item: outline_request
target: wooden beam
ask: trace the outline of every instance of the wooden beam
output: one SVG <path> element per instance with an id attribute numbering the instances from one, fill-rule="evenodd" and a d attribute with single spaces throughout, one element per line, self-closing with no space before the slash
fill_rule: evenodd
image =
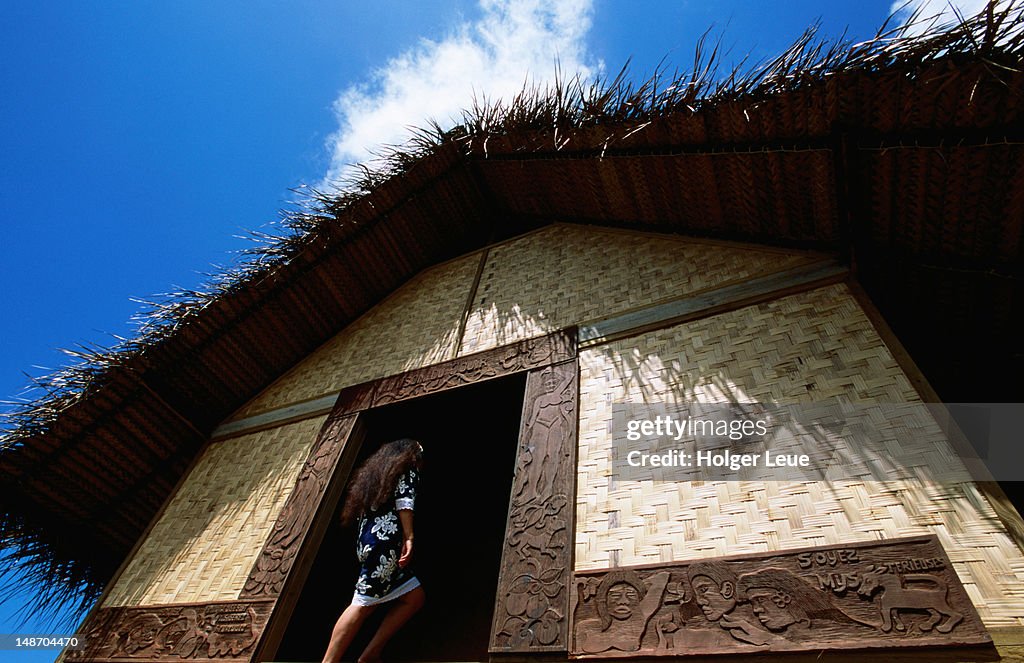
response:
<path id="1" fill-rule="evenodd" d="M 330 412 L 338 398 L 338 391 L 325 396 L 275 409 L 245 418 L 223 424 L 213 431 L 211 439 L 217 440 L 255 432 L 322 415 Z"/>
<path id="2" fill-rule="evenodd" d="M 489 248 L 485 248 L 481 253 L 476 272 L 473 279 L 461 317 L 454 347 L 456 356 L 461 348 L 464 337 L 466 327 L 471 316 L 474 302 L 478 291 L 481 280 L 490 252 Z"/>
<path id="3" fill-rule="evenodd" d="M 206 661 L 213 660 L 246 663 L 256 660 L 255 649 L 276 603 L 271 599 L 259 600 L 243 600 L 134 606 L 119 606 L 102 608 L 96 611 L 91 630 L 81 631 L 83 648 L 65 651 L 63 659 L 71 663 L 113 663 L 117 661 L 134 661 L 172 663 L 187 659 Z"/>
<path id="4" fill-rule="evenodd" d="M 767 300 L 842 281 L 847 273 L 847 268 L 832 260 L 825 260 L 739 283 L 710 290 L 580 326 L 579 346 L 583 348 L 675 325 L 685 321 L 706 317 Z"/>

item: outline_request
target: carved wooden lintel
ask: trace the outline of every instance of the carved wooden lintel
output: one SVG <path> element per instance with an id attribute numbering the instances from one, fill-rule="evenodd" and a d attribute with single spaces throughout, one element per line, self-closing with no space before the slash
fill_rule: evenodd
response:
<path id="1" fill-rule="evenodd" d="M 379 380 L 369 382 L 351 386 L 344 389 L 340 392 L 333 411 L 335 414 L 346 413 L 357 413 L 369 409 L 373 406 L 373 399 L 376 386 Z"/>
<path id="2" fill-rule="evenodd" d="M 936 537 L 928 536 L 695 561 L 577 573 L 573 580 L 572 656 L 590 658 L 631 658 L 637 656 L 676 656 L 732 653 L 809 651 L 991 644 L 990 637 Z"/>
<path id="3" fill-rule="evenodd" d="M 537 338 L 529 339 L 494 349 L 472 354 L 430 366 L 352 386 L 341 391 L 335 413 L 351 413 L 401 401 L 561 362 L 575 358 L 577 333 L 575 328 L 568 328 Z"/>
<path id="4" fill-rule="evenodd" d="M 578 368 L 575 360 L 533 371 L 528 375 L 521 427 L 489 648 L 492 653 L 564 652 L 568 650 L 569 583 L 572 566 L 574 520 L 575 466 L 578 411 Z"/>
<path id="5" fill-rule="evenodd" d="M 67 651 L 65 659 L 77 663 L 101 663 L 117 661 L 246 661 L 250 660 L 274 604 L 273 599 L 195 604 L 101 608 L 92 615 L 83 634 L 84 649 Z"/>
<path id="6" fill-rule="evenodd" d="M 294 488 L 281 511 L 269 536 L 247 579 L 240 598 L 271 598 L 279 596 L 327 488 L 346 442 L 352 430 L 357 415 L 342 415 L 332 414 L 322 428 L 299 475 Z"/>

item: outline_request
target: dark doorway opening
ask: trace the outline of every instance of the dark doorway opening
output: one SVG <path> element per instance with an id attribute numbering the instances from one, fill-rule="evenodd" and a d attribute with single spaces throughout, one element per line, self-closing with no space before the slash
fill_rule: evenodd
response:
<path id="1" fill-rule="evenodd" d="M 488 660 L 487 650 L 517 446 L 526 377 L 526 372 L 366 411 L 359 417 L 366 433 L 354 468 L 383 443 L 406 436 L 423 442 L 425 463 L 415 513 L 414 569 L 427 594 L 426 605 L 389 644 L 384 654 L 388 660 L 439 660 L 458 661 Z M 333 508 L 334 512 L 276 656 L 277 661 L 320 661 L 337 618 L 351 600 L 358 568 L 355 557 L 354 530 L 339 525 L 340 503 Z M 364 627 L 342 660 L 351 661 L 359 656 L 386 610 L 382 605 Z"/>

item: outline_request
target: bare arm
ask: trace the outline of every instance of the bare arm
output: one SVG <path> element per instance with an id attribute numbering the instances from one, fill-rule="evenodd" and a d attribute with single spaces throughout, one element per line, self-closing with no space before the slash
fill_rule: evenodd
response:
<path id="1" fill-rule="evenodd" d="M 402 551 L 398 561 L 399 567 L 404 568 L 411 560 L 413 545 L 413 511 L 410 509 L 401 509 L 398 512 L 403 538 Z"/>
<path id="2" fill-rule="evenodd" d="M 665 588 L 670 578 L 670 573 L 666 571 L 656 574 L 650 578 L 651 583 L 640 607 L 642 612 L 646 619 L 655 613 L 661 606 Z"/>

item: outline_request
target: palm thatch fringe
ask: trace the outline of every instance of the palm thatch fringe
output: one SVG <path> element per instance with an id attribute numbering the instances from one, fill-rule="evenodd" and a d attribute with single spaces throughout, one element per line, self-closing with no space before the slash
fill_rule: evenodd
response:
<path id="1" fill-rule="evenodd" d="M 95 577 L 92 569 L 64 553 L 54 542 L 52 534 L 38 531 L 13 514 L 3 512 L 0 516 L 0 530 L 3 534 L 3 550 L 0 554 L 0 603 L 20 603 L 20 607 L 11 614 L 20 621 L 19 628 L 31 620 L 50 626 L 56 632 L 72 630 L 99 596 L 103 588 L 103 579 Z"/>

